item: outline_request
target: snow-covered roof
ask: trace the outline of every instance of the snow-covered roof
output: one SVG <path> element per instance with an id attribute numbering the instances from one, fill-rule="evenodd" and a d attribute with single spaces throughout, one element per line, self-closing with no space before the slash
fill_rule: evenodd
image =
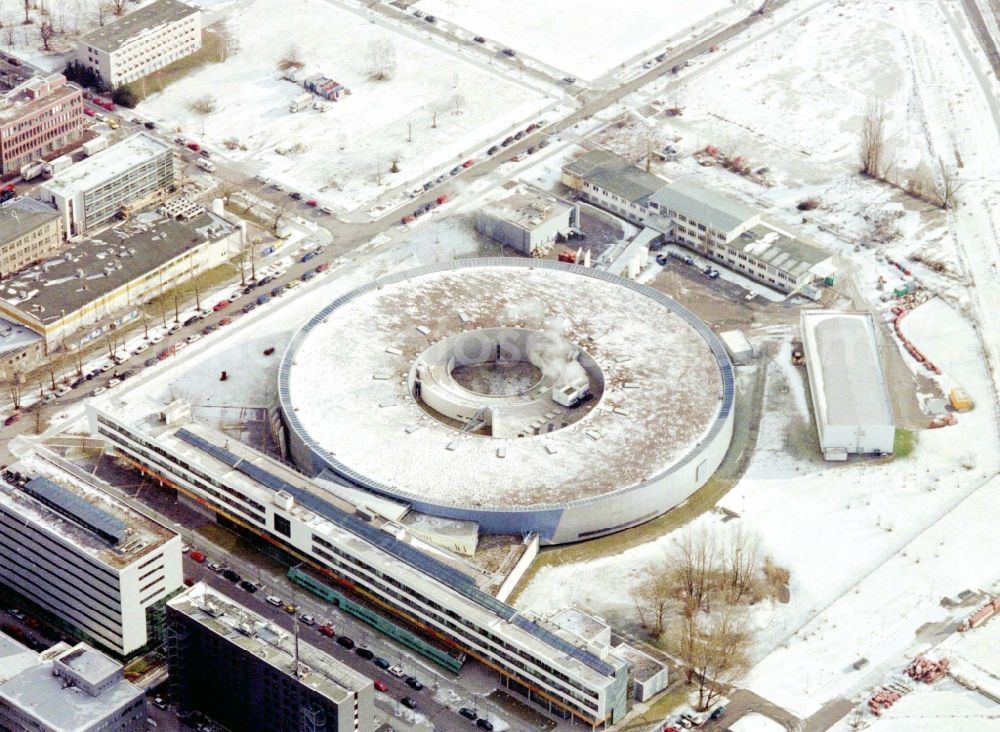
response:
<path id="1" fill-rule="evenodd" d="M 171 146 L 144 133 L 137 133 L 73 165 L 44 184 L 43 188 L 68 198 L 79 192 L 86 192 L 94 189 L 163 154 L 171 154 Z"/>
<path id="2" fill-rule="evenodd" d="M 801 329 L 806 358 L 810 371 L 814 405 L 819 419 L 826 425 L 893 425 L 891 406 L 879 355 L 873 318 L 869 313 L 819 310 L 802 312 Z"/>
<path id="3" fill-rule="evenodd" d="M 455 262 L 397 275 L 343 296 L 312 319 L 293 340 L 282 368 L 280 393 L 290 425 L 334 467 L 361 484 L 392 495 L 456 506 L 540 507 L 590 499 L 651 479 L 694 452 L 713 425 L 723 403 L 723 377 L 709 340 L 718 344 L 707 328 L 681 306 L 656 291 L 601 272 L 549 262 L 501 259 Z M 591 355 L 603 374 L 603 393 L 582 417 L 548 431 L 503 439 L 465 433 L 431 415 L 409 390 L 408 375 L 417 356 L 443 338 L 478 329 L 515 327 L 545 331 L 558 327 L 561 336 Z"/>

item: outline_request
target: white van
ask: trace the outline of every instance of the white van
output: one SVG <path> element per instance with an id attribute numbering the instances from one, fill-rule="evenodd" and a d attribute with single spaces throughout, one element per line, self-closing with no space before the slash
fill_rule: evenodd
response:
<path id="1" fill-rule="evenodd" d="M 196 161 L 196 166 L 208 172 L 213 172 L 215 169 L 215 165 L 211 161 L 200 159 Z"/>

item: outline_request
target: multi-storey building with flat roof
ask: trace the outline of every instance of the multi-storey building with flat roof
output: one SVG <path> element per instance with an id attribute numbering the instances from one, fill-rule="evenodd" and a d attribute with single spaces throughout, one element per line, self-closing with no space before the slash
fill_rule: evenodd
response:
<path id="1" fill-rule="evenodd" d="M 36 457 L 27 469 L 15 464 L 0 483 L 0 581 L 68 631 L 123 658 L 155 641 L 162 628 L 163 603 L 168 596 L 182 587 L 181 542 L 179 535 L 118 502 L 95 486 L 96 478 L 83 479 Z M 44 476 L 33 469 L 35 465 L 51 466 Z"/>
<path id="2" fill-rule="evenodd" d="M 20 171 L 22 166 L 35 161 L 78 140 L 82 133 L 84 116 L 81 90 L 68 82 L 61 73 L 31 78 L 0 95 L 0 175 Z"/>
<path id="3" fill-rule="evenodd" d="M 514 609 L 479 587 L 473 577 L 453 564 L 417 549 L 412 537 L 402 538 L 401 527 L 388 525 L 360 512 L 288 467 L 216 431 L 175 415 L 176 407 L 161 408 L 165 419 L 149 420 L 149 402 L 132 391 L 125 409 L 118 405 L 123 393 L 116 394 L 114 403 L 102 399 L 88 404 L 92 432 L 106 438 L 118 453 L 137 468 L 224 519 L 267 540 L 327 579 L 421 634 L 474 658 L 498 673 L 503 687 L 521 694 L 556 715 L 606 728 L 622 720 L 631 704 L 629 663 L 583 640 L 563 634 Z"/>
<path id="4" fill-rule="evenodd" d="M 198 216 L 183 222 L 151 212 L 92 236 L 83 237 L 49 259 L 7 280 L 4 292 L 0 294 L 0 315 L 41 335 L 50 348 L 62 344 L 76 347 L 100 337 L 110 328 L 115 328 L 139 316 L 139 306 L 156 296 L 190 280 L 205 271 L 223 264 L 239 252 L 244 236 L 243 229 L 204 209 Z"/>
<path id="5" fill-rule="evenodd" d="M 47 257 L 64 245 L 62 218 L 57 211 L 34 199 L 22 197 L 14 199 L 0 207 L 0 278 L 4 278 L 32 263 Z"/>
<path id="6" fill-rule="evenodd" d="M 64 228 L 68 236 L 80 235 L 111 221 L 125 209 L 131 209 L 150 201 L 167 190 L 174 182 L 173 152 L 170 146 L 144 133 L 137 133 L 58 174 L 39 188 L 40 199 L 56 207 L 64 216 Z"/>
<path id="7" fill-rule="evenodd" d="M 77 61 L 95 71 L 108 86 L 113 88 L 139 79 L 199 50 L 202 42 L 200 11 L 177 0 L 157 0 L 116 21 L 93 31 L 77 41 Z"/>
<path id="8" fill-rule="evenodd" d="M 786 293 L 799 290 L 814 280 L 833 273 L 830 254 L 777 225 L 763 220 L 759 212 L 741 203 L 686 181 L 666 181 L 642 170 L 619 156 L 603 150 L 594 150 L 568 163 L 562 169 L 562 182 L 575 191 L 579 197 L 646 228 L 636 239 L 646 244 L 665 241 L 680 244 L 707 258 L 723 264 L 732 271 Z"/>
<path id="9" fill-rule="evenodd" d="M 200 582 L 167 603 L 166 647 L 172 700 L 182 708 L 198 709 L 233 732 L 259 730 L 271 732 L 369 732 L 377 728 L 374 719 L 374 690 L 372 680 L 310 644 L 294 638 L 258 614 Z"/>
<path id="10" fill-rule="evenodd" d="M 122 665 L 84 644 L 73 647 L 61 643 L 39 654 L 28 649 L 0 634 L 0 730 L 15 732 L 139 732 L 147 728 L 146 700 L 143 691 L 124 679 Z"/>

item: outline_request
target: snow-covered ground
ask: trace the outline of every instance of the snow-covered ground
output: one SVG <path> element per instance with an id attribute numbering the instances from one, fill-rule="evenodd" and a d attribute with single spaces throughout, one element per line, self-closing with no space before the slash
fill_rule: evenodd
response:
<path id="1" fill-rule="evenodd" d="M 140 105 L 140 111 L 206 143 L 221 153 L 287 185 L 347 211 L 368 204 L 388 189 L 410 181 L 418 183 L 465 160 L 521 124 L 529 124 L 552 100 L 543 92 L 504 76 L 478 60 L 418 39 L 408 29 L 384 27 L 381 17 L 343 9 L 322 0 L 297 0 L 294 13 L 283 0 L 257 0 L 236 8 L 225 24 L 233 49 L 227 62 L 201 68 Z M 298 84 L 280 79 L 279 64 L 293 50 L 308 72 L 325 74 L 347 86 L 353 92 L 322 112 L 311 109 L 291 114 L 288 103 L 306 91 Z M 370 48 L 373 43 L 390 44 L 394 50 L 396 69 L 387 80 L 370 79 Z M 215 111 L 203 116 L 191 109 L 192 102 L 211 97 Z M 226 152 L 224 142 L 235 141 L 241 148 Z M 394 160 L 398 162 L 399 173 L 390 172 Z"/>
<path id="2" fill-rule="evenodd" d="M 749 11 L 753 4 L 740 0 L 622 0 L 612 4 L 599 0 L 547 0 L 541 3 L 530 0 L 507 0 L 500 6 L 492 0 L 419 0 L 417 7 L 491 40 L 495 40 L 551 66 L 584 79 L 592 80 L 643 53 L 662 53 L 673 39 L 688 32 L 714 15 L 735 9 Z"/>

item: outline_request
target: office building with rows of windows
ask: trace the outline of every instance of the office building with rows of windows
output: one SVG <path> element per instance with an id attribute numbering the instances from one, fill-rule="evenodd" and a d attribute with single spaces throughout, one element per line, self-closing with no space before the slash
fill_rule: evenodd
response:
<path id="1" fill-rule="evenodd" d="M 166 653 L 168 660 L 171 698 L 179 707 L 201 711 L 230 730 L 266 730 L 270 732 L 369 732 L 374 729 L 374 689 L 372 680 L 310 644 L 295 639 L 263 617 L 200 582 L 167 603 Z"/>
<path id="2" fill-rule="evenodd" d="M 132 209 L 154 199 L 171 187 L 175 179 L 172 150 L 170 146 L 144 133 L 137 133 L 58 174 L 38 189 L 42 200 L 52 205 L 63 214 L 65 231 L 71 236 L 80 235 L 111 221 L 125 209 Z"/>
<path id="3" fill-rule="evenodd" d="M 830 254 L 802 240 L 784 228 L 762 219 L 761 214 L 750 207 L 685 180 L 669 182 L 642 170 L 625 159 L 604 150 L 596 150 L 584 154 L 563 166 L 561 180 L 581 198 L 636 224 L 644 225 L 649 243 L 664 242 L 679 244 L 708 259 L 718 262 L 734 272 L 785 293 L 796 291 L 833 272 Z"/>
<path id="4" fill-rule="evenodd" d="M 31 264 L 45 258 L 59 250 L 64 244 L 62 217 L 50 207 L 32 198 L 18 197 L 0 206 L 0 276 L 5 278 Z"/>
<path id="5" fill-rule="evenodd" d="M 96 72 L 106 85 L 113 88 L 139 79 L 199 50 L 202 44 L 200 10 L 177 0 L 155 0 L 154 2 L 130 13 L 117 21 L 97 29 L 77 41 L 77 61 Z"/>
<path id="6" fill-rule="evenodd" d="M 154 642 L 161 631 L 164 599 L 182 587 L 181 540 L 177 534 L 105 494 L 91 475 L 87 484 L 81 477 L 54 466 L 41 475 L 34 467 L 43 461 L 36 458 L 29 467 L 13 466 L 0 481 L 0 582 L 52 621 L 65 627 L 69 632 L 120 657 L 126 657 Z"/>
<path id="7" fill-rule="evenodd" d="M 0 96 L 0 174 L 17 173 L 25 165 L 47 157 L 81 138 L 84 120 L 82 90 L 68 82 L 62 74 L 52 74 L 47 76 L 37 76 L 26 80 Z"/>
<path id="8" fill-rule="evenodd" d="M 360 511 L 299 473 L 209 427 L 190 421 L 181 405 L 156 406 L 135 389 L 88 402 L 91 432 L 103 436 L 121 457 L 152 478 L 214 512 L 217 518 L 256 534 L 388 616 L 422 634 L 466 654 L 498 672 L 501 684 L 557 715 L 602 729 L 623 719 L 631 704 L 630 664 L 605 647 L 594 646 L 523 611 L 515 610 L 479 587 L 474 578 L 459 565 L 422 551 L 401 527 Z"/>

